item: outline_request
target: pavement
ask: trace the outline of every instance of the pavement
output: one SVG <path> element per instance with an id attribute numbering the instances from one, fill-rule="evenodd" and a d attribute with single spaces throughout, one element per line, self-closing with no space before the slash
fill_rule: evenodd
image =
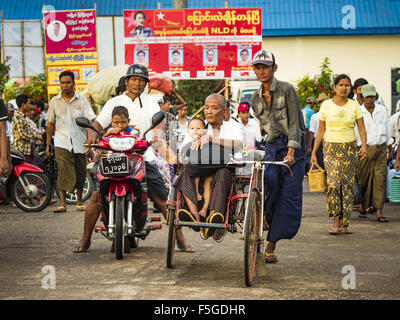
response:
<path id="1" fill-rule="evenodd" d="M 354 211 L 349 222 L 354 234 L 333 236 L 327 233 L 332 223 L 327 215 L 324 194 L 320 192 L 310 193 L 307 180 L 305 178 L 302 225 L 295 238 L 278 242 L 276 252 L 279 262 L 275 264 L 260 265 L 265 274 L 258 273 L 252 286 L 247 288 L 244 282 L 243 243 L 238 234 L 228 234 L 221 243 L 215 243 L 212 239 L 202 240 L 197 232 L 184 228 L 184 233 L 197 249 L 196 253 L 176 252 L 174 269 L 166 268 L 167 227 L 164 223 L 162 230 L 152 231 L 146 239 L 139 241 L 139 247 L 124 255 L 124 260 L 116 260 L 114 254 L 110 252 L 111 242 L 98 233 L 93 235 L 89 252 L 76 254 L 71 251 L 73 246 L 82 236 L 84 212 L 75 211 L 75 206 L 69 206 L 66 213 L 52 213 L 57 204 L 50 206 L 41 212 L 31 213 L 23 212 L 11 205 L 0 205 L 0 300 L 77 300 L 84 299 L 95 300 L 104 299 L 119 300 L 123 299 L 160 300 L 237 300 L 377 300 L 400 299 L 400 203 L 385 202 L 384 215 L 389 219 L 389 223 L 379 223 L 370 213 L 367 219 L 360 219 Z"/>

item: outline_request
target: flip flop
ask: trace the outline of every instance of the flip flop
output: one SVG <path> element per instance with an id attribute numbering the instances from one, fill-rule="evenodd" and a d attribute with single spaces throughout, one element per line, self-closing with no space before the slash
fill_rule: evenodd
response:
<path id="1" fill-rule="evenodd" d="M 76 205 L 76 210 L 79 211 L 85 211 L 85 209 L 84 205 Z"/>
<path id="2" fill-rule="evenodd" d="M 380 217 L 376 219 L 378 222 L 390 222 L 383 216 Z"/>
<path id="3" fill-rule="evenodd" d="M 178 218 L 180 221 L 189 222 L 194 222 L 198 223 L 200 221 L 197 221 L 191 213 L 184 209 L 180 209 L 178 212 Z M 196 226 L 192 226 L 193 230 L 197 232 L 200 231 L 200 227 Z"/>
<path id="4" fill-rule="evenodd" d="M 265 252 L 264 259 L 265 257 L 265 262 L 268 263 L 274 263 L 278 262 L 278 260 L 275 254 L 273 253 L 271 253 Z"/>
<path id="5" fill-rule="evenodd" d="M 75 245 L 73 251 L 75 253 L 87 252 L 88 248 L 89 250 L 90 244 L 91 243 L 85 244 L 81 244 L 79 243 Z M 83 250 L 80 250 L 81 249 Z"/>
<path id="6" fill-rule="evenodd" d="M 56 208 L 53 212 L 55 213 L 66 212 L 66 207 L 62 206 L 60 206 Z"/>
<path id="7" fill-rule="evenodd" d="M 333 228 L 329 230 L 329 234 L 333 235 L 337 235 L 341 234 L 341 229 L 339 228 L 338 227 L 336 232 L 335 230 L 334 232 L 335 228 Z"/>
<path id="8" fill-rule="evenodd" d="M 359 216 L 359 218 L 367 218 L 367 215 L 364 213 L 360 213 Z"/>
<path id="9" fill-rule="evenodd" d="M 197 251 L 193 250 L 189 250 L 187 249 L 194 248 L 194 246 L 190 243 L 189 243 L 186 245 L 179 246 L 178 244 L 178 248 L 182 251 L 180 252 L 189 253 L 194 253 Z"/>
<path id="10" fill-rule="evenodd" d="M 224 216 L 220 213 L 217 212 L 212 215 L 209 220 L 209 223 L 223 223 L 224 221 Z M 207 228 L 205 232 L 205 235 L 208 237 L 214 236 L 213 235 L 216 229 L 214 228 Z"/>

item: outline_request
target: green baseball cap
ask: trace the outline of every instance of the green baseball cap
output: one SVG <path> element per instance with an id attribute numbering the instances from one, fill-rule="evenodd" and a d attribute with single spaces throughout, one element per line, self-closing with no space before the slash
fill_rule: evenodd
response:
<path id="1" fill-rule="evenodd" d="M 364 98 L 370 96 L 376 96 L 376 90 L 374 86 L 375 85 L 368 84 L 367 85 L 363 85 L 361 89 L 361 92 Z"/>

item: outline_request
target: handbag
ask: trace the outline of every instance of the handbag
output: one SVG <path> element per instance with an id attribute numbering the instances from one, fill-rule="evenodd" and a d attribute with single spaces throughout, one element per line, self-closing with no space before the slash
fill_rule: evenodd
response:
<path id="1" fill-rule="evenodd" d="M 183 164 L 186 166 L 188 174 L 191 176 L 209 176 L 213 174 L 218 170 L 226 167 L 226 165 L 231 159 L 233 152 L 232 148 L 221 147 L 221 145 L 212 143 L 207 144 L 203 145 L 202 149 L 196 150 L 191 150 L 190 148 L 191 144 L 185 145 L 182 151 L 183 157 Z"/>

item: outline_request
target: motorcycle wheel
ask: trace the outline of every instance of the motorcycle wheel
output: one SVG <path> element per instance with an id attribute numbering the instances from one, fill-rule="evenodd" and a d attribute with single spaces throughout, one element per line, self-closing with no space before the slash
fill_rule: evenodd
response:
<path id="1" fill-rule="evenodd" d="M 90 174 L 87 171 L 86 176 L 85 183 L 83 188 L 82 197 L 82 202 L 84 202 L 88 199 L 89 199 L 92 193 L 93 185 L 93 180 Z M 76 204 L 77 200 L 76 192 L 70 193 L 72 192 L 66 192 L 66 203 L 69 204 Z M 58 187 L 57 189 L 57 195 L 59 198 Z"/>
<path id="2" fill-rule="evenodd" d="M 15 179 L 12 183 L 11 188 L 11 196 L 13 201 L 17 207 L 25 211 L 30 212 L 37 212 L 43 210 L 49 203 L 51 199 L 52 190 L 50 182 L 46 175 L 44 173 L 36 172 L 23 172 L 20 177 L 28 187 L 32 193 L 30 195 L 26 195 L 22 185 L 19 179 Z"/>
<path id="3" fill-rule="evenodd" d="M 125 198 L 123 197 L 116 197 L 115 204 L 115 249 L 116 259 L 120 260 L 123 259 L 124 245 L 124 229 L 123 231 L 124 224 L 125 202 Z"/>

